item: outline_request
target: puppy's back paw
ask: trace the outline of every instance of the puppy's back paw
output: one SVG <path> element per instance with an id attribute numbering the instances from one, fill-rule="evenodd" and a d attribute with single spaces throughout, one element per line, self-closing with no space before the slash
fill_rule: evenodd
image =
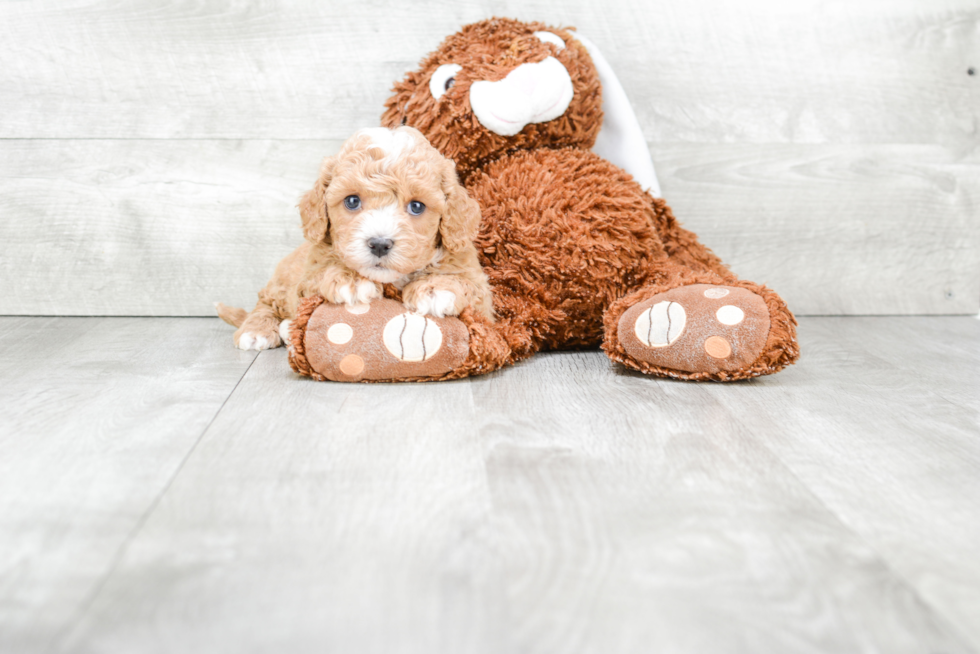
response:
<path id="1" fill-rule="evenodd" d="M 235 334 L 235 346 L 243 350 L 264 350 L 279 347 L 281 340 L 279 334 L 274 331 L 241 331 Z"/>

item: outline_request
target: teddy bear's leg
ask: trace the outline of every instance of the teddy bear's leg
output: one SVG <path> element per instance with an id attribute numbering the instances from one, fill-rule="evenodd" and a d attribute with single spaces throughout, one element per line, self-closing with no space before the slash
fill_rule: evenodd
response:
<path id="1" fill-rule="evenodd" d="M 604 349 L 609 357 L 629 367 L 646 373 L 683 379 L 729 381 L 773 373 L 794 362 L 799 356 L 795 318 L 778 295 L 764 286 L 709 272 L 676 270 L 610 304 L 604 316 Z"/>
<path id="2" fill-rule="evenodd" d="M 293 320 L 283 323 L 290 363 L 296 372 L 321 381 L 426 381 L 452 379 L 490 372 L 510 361 L 510 347 L 488 320 L 467 308 L 459 317 L 434 318 L 411 312 L 398 300 L 382 298 L 365 305 L 353 306 L 326 303 L 319 297 L 309 297 L 301 303 Z"/>

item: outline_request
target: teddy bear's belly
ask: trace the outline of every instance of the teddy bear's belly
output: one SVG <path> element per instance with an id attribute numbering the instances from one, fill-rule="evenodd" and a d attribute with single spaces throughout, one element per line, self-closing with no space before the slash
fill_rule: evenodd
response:
<path id="1" fill-rule="evenodd" d="M 501 319 L 523 310 L 529 300 L 541 332 L 549 332 L 548 347 L 572 347 L 597 345 L 601 337 L 603 310 L 614 300 L 639 285 L 657 264 L 666 260 L 665 250 L 654 228 L 654 216 L 651 199 L 627 173 L 589 151 L 574 149 L 552 150 L 544 149 L 514 154 L 495 161 L 469 176 L 466 185 L 472 196 L 481 204 L 482 222 L 477 247 L 495 292 L 495 309 Z"/>

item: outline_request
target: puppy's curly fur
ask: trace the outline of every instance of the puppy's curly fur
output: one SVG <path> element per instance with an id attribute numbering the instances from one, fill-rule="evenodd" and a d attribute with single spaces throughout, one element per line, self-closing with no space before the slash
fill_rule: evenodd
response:
<path id="1" fill-rule="evenodd" d="M 492 320 L 491 291 L 473 243 L 480 225 L 480 208 L 459 182 L 453 162 L 441 155 L 414 127 L 362 129 L 346 141 L 337 155 L 324 159 L 316 185 L 301 198 L 299 206 L 306 241 L 279 263 L 269 283 L 259 293 L 259 301 L 251 313 L 217 303 L 218 316 L 238 329 L 233 337 L 237 348 L 259 350 L 280 346 L 279 324 L 294 317 L 301 299 L 318 294 L 329 302 L 354 305 L 367 303 L 382 296 L 384 283 L 399 287 L 404 304 L 413 311 L 438 317 L 458 315 L 467 306 Z"/>

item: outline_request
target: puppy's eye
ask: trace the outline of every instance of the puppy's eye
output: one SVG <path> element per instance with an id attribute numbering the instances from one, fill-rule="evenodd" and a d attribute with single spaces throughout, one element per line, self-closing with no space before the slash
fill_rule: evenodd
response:
<path id="1" fill-rule="evenodd" d="M 462 68 L 459 64 L 445 64 L 438 67 L 433 73 L 430 79 L 429 86 L 433 98 L 437 100 L 455 84 L 455 77 Z"/>
<path id="2" fill-rule="evenodd" d="M 416 216 L 421 215 L 424 211 L 426 207 L 422 202 L 412 200 L 408 205 L 408 211 L 411 215 Z"/>
<path id="3" fill-rule="evenodd" d="M 354 210 L 358 209 L 361 205 L 361 201 L 358 195 L 349 195 L 344 200 L 344 204 L 346 208 L 350 210 Z"/>

